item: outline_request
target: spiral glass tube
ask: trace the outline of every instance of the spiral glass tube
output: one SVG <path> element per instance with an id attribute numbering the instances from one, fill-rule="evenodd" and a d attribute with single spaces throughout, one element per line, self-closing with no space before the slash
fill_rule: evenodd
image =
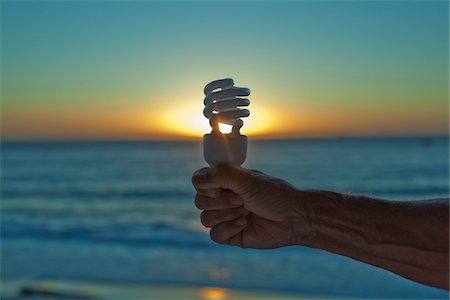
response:
<path id="1" fill-rule="evenodd" d="M 241 107 L 247 106 L 251 103 L 248 98 L 242 98 L 250 95 L 250 89 L 242 87 L 238 87 L 234 86 L 234 81 L 230 78 L 225 78 L 208 83 L 203 90 L 205 95 L 204 102 L 205 106 L 203 112 L 204 116 L 208 118 L 212 129 L 212 133 L 219 133 L 219 123 L 232 125 L 232 134 L 240 134 L 240 129 L 243 125 L 241 118 L 249 116 L 250 112 L 249 110 Z"/>

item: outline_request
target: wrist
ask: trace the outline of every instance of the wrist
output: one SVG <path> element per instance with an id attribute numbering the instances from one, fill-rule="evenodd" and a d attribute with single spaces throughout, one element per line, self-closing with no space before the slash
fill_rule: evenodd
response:
<path id="1" fill-rule="evenodd" d="M 320 199 L 319 195 L 316 191 L 300 190 L 296 190 L 293 198 L 292 205 L 293 209 L 292 210 L 292 245 L 305 246 L 313 247 L 318 239 L 317 226 L 317 220 L 316 207 Z"/>

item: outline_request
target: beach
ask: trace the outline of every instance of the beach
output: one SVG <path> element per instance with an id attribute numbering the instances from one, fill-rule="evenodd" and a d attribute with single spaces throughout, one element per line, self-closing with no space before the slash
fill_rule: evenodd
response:
<path id="1" fill-rule="evenodd" d="M 282 300 L 301 299 L 320 299 L 316 297 L 307 296 L 296 293 L 285 293 L 269 291 L 251 291 L 212 287 L 179 286 L 163 285 L 144 285 L 117 283 L 99 282 L 95 283 L 78 281 L 36 281 L 38 282 L 11 281 L 7 280 L 2 283 L 2 299 L 6 300 L 45 299 L 83 299 L 87 300 L 92 299 L 115 299 L 119 300 L 128 299 L 168 299 L 175 300 L 179 299 L 192 300 L 216 300 L 239 299 L 255 300 L 258 299 L 278 299 Z"/>

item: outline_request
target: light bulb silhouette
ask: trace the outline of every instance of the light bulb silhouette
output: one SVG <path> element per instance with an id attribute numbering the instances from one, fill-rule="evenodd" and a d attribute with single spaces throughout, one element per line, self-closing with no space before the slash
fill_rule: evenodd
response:
<path id="1" fill-rule="evenodd" d="M 212 129 L 211 133 L 204 135 L 203 145 L 204 147 L 204 157 L 206 162 L 212 166 L 224 163 L 239 166 L 245 161 L 247 149 L 247 136 L 240 134 L 240 129 L 243 125 L 241 118 L 249 116 L 249 110 L 241 107 L 250 105 L 249 98 L 242 98 L 250 95 L 250 90 L 247 88 L 234 86 L 234 81 L 230 78 L 226 78 L 209 82 L 204 89 L 205 96 L 204 101 L 205 106 L 203 113 L 209 120 Z M 227 134 L 221 133 L 219 127 L 219 123 L 232 125 L 231 133 Z"/>

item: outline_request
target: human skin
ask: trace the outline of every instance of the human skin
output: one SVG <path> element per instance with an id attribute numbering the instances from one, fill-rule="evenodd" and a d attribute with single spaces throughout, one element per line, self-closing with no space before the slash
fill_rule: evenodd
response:
<path id="1" fill-rule="evenodd" d="M 262 172 L 224 165 L 200 169 L 194 173 L 192 181 L 196 190 L 195 205 L 202 210 L 200 219 L 203 225 L 210 228 L 211 239 L 219 244 L 238 246 L 244 248 L 269 249 L 297 245 L 321 249 L 358 260 L 387 270 L 414 281 L 442 289 L 449 290 L 449 199 L 438 199 L 415 201 L 389 201 L 362 196 L 348 195 L 327 191 L 301 190 L 283 180 L 266 175 Z"/>

